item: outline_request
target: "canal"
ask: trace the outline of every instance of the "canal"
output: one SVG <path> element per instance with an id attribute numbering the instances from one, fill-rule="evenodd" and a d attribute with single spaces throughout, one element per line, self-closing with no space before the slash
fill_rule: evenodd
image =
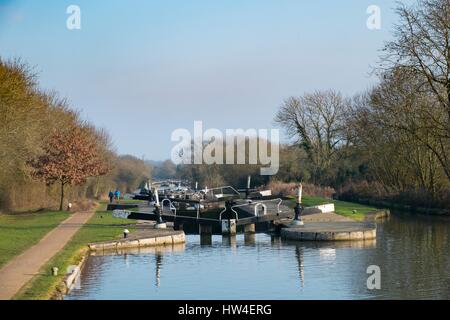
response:
<path id="1" fill-rule="evenodd" d="M 377 241 L 324 243 L 316 242 L 286 242 L 275 236 L 266 234 L 247 236 L 240 234 L 235 238 L 225 238 L 213 235 L 212 243 L 206 245 L 200 243 L 199 235 L 187 235 L 186 244 L 167 248 L 148 248 L 101 256 L 90 256 L 76 287 L 67 295 L 65 299 L 201 299 L 450 299 L 450 218 L 393 213 L 389 219 L 378 223 Z M 367 267 L 375 264 L 381 269 L 381 289 L 367 290 Z"/>

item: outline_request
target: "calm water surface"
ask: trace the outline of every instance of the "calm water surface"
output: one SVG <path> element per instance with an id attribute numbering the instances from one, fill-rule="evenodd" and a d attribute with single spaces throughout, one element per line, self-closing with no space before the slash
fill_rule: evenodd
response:
<path id="1" fill-rule="evenodd" d="M 167 248 L 150 248 L 123 252 L 113 255 L 89 257 L 77 286 L 65 299 L 450 299 L 450 219 L 403 214 L 394 214 L 388 220 L 378 223 L 377 241 L 320 243 L 316 242 L 286 242 L 277 237 L 264 234 L 250 236 L 238 235 L 235 239 L 213 236 L 211 245 L 201 244 L 199 235 L 187 235 L 186 244 Z M 381 290 L 368 290 L 366 283 L 368 275 L 366 271 L 369 265 L 378 265 L 381 269 Z"/>

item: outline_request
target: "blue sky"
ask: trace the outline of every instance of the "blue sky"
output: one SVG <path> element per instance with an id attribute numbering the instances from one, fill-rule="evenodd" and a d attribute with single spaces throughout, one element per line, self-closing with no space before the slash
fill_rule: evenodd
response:
<path id="1" fill-rule="evenodd" d="M 376 65 L 378 53 L 384 41 L 390 39 L 392 26 L 396 19 L 394 12 L 395 2 L 384 0 L 303 1 L 299 0 L 170 0 L 166 1 L 122 0 L 111 1 L 89 0 L 56 1 L 52 0 L 28 1 L 0 0 L 0 58 L 21 57 L 39 72 L 41 88 L 55 90 L 70 100 L 73 107 L 82 111 L 83 117 L 109 131 L 119 152 L 157 160 L 170 158 L 170 150 L 176 143 L 170 141 L 171 132 L 178 128 L 186 128 L 192 131 L 194 120 L 202 120 L 205 128 L 272 128 L 274 115 L 284 99 L 313 90 L 333 88 L 349 95 L 369 88 L 377 80 L 369 75 L 370 67 Z M 66 25 L 66 8 L 73 3 L 81 8 L 81 30 L 67 30 Z M 370 30 L 366 27 L 367 7 L 374 4 L 381 8 L 381 30 Z"/>

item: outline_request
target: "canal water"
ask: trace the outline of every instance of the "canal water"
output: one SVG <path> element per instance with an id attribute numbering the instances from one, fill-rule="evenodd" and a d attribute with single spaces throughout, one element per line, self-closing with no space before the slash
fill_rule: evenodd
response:
<path id="1" fill-rule="evenodd" d="M 376 241 L 323 243 L 317 242 L 286 242 L 275 236 L 260 234 L 248 236 L 242 234 L 233 239 L 214 235 L 210 244 L 201 243 L 199 235 L 187 235 L 185 244 L 172 247 L 139 249 L 100 256 L 90 256 L 76 287 L 67 295 L 66 299 L 276 299 L 450 299 L 450 219 L 406 214 L 393 214 L 390 218 L 377 224 L 378 230 Z M 367 289 L 368 267 L 373 265 L 380 267 L 380 289 Z"/>

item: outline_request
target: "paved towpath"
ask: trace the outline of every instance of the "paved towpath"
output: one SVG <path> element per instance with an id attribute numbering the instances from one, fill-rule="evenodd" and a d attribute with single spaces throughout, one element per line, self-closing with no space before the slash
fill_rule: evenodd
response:
<path id="1" fill-rule="evenodd" d="M 65 246 L 72 237 L 93 215 L 94 211 L 90 212 L 79 212 L 73 213 L 70 217 L 65 220 L 58 226 L 45 235 L 37 244 L 29 248 L 20 255 L 15 257 L 0 269 L 0 300 L 5 300 L 10 299 L 35 275 L 39 273 L 40 268 Z M 64 270 L 59 271 L 64 273 Z"/>

